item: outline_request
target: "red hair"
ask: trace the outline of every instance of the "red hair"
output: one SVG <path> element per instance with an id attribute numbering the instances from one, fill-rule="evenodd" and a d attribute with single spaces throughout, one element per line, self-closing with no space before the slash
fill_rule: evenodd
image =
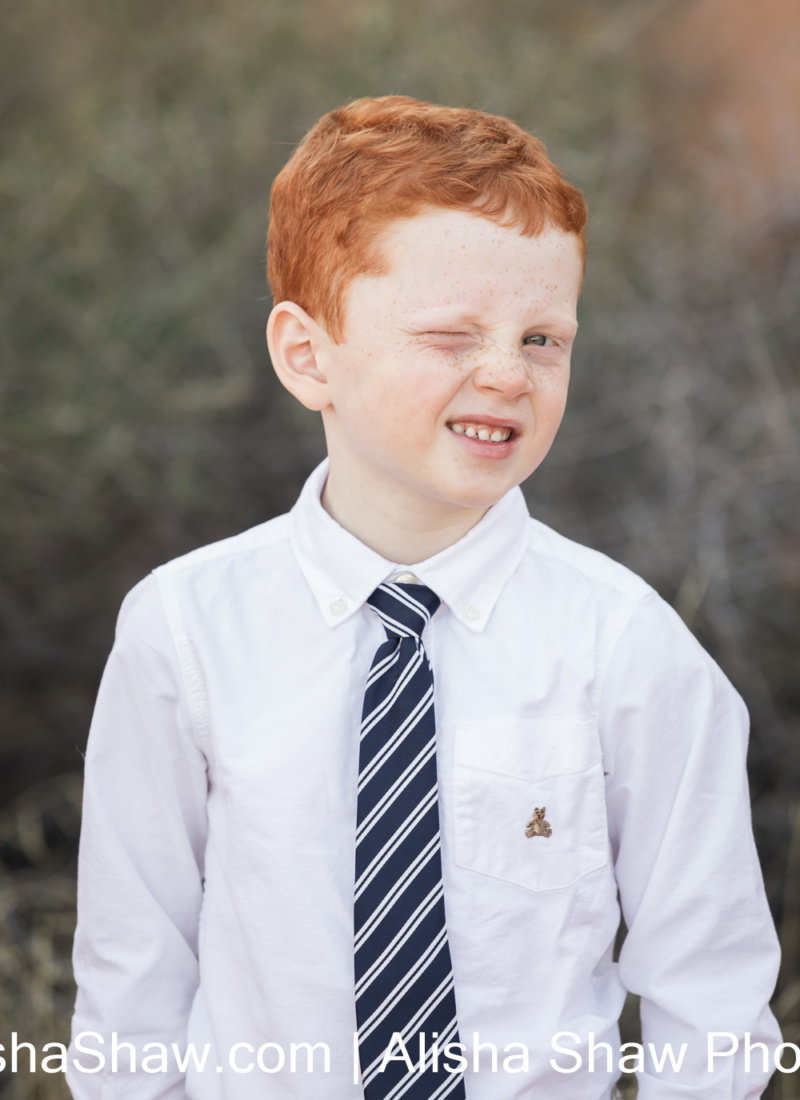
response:
<path id="1" fill-rule="evenodd" d="M 471 210 L 502 225 L 516 228 L 525 236 L 535 236 L 548 226 L 576 234 L 585 253 L 586 204 L 581 192 L 564 180 L 540 141 L 509 120 L 479 111 L 437 106 L 403 96 L 360 99 L 324 115 L 308 133 L 272 184 L 268 241 L 268 275 L 275 301 L 290 300 L 301 306 L 338 341 L 343 337 L 345 294 L 349 282 L 357 275 L 386 273 L 377 238 L 390 222 L 415 215 L 427 206 Z"/>

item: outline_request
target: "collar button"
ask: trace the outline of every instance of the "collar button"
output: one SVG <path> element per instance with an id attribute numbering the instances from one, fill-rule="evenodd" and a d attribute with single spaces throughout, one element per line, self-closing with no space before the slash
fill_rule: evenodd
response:
<path id="1" fill-rule="evenodd" d="M 481 615 L 480 609 L 471 604 L 466 604 L 463 609 L 463 613 L 465 618 L 470 621 L 476 621 Z"/>
<path id="2" fill-rule="evenodd" d="M 331 614 L 337 617 L 341 617 L 346 612 L 347 606 L 345 601 L 340 598 L 331 602 L 329 606 L 329 610 Z"/>

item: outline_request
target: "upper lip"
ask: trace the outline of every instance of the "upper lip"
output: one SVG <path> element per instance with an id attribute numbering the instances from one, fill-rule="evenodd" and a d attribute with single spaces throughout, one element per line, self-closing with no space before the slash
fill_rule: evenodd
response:
<path id="1" fill-rule="evenodd" d="M 459 415 L 451 416 L 447 419 L 447 424 L 458 423 L 464 423 L 485 425 L 492 428 L 509 429 L 515 434 L 519 434 L 523 431 L 523 426 L 520 422 L 506 418 L 502 418 L 483 413 L 478 414 L 467 413 Z"/>

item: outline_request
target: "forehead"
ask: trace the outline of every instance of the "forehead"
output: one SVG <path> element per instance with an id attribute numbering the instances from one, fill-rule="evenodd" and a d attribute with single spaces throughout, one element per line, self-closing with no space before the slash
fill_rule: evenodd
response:
<path id="1" fill-rule="evenodd" d="M 376 243 L 386 267 L 383 274 L 356 276 L 349 289 L 347 315 L 352 321 L 378 309 L 394 314 L 407 312 L 504 313 L 546 306 L 574 312 L 582 276 L 582 257 L 578 238 L 555 227 L 547 227 L 536 237 L 523 236 L 516 228 L 503 226 L 469 211 L 429 208 L 414 217 L 389 223 Z"/>

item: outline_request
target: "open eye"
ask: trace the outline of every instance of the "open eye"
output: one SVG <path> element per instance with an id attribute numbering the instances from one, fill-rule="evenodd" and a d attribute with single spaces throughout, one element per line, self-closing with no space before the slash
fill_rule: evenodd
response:
<path id="1" fill-rule="evenodd" d="M 539 333 L 534 334 L 530 334 L 524 337 L 523 336 L 522 345 L 532 346 L 530 345 L 543 347 L 547 345 L 549 338 L 543 334 Z"/>

